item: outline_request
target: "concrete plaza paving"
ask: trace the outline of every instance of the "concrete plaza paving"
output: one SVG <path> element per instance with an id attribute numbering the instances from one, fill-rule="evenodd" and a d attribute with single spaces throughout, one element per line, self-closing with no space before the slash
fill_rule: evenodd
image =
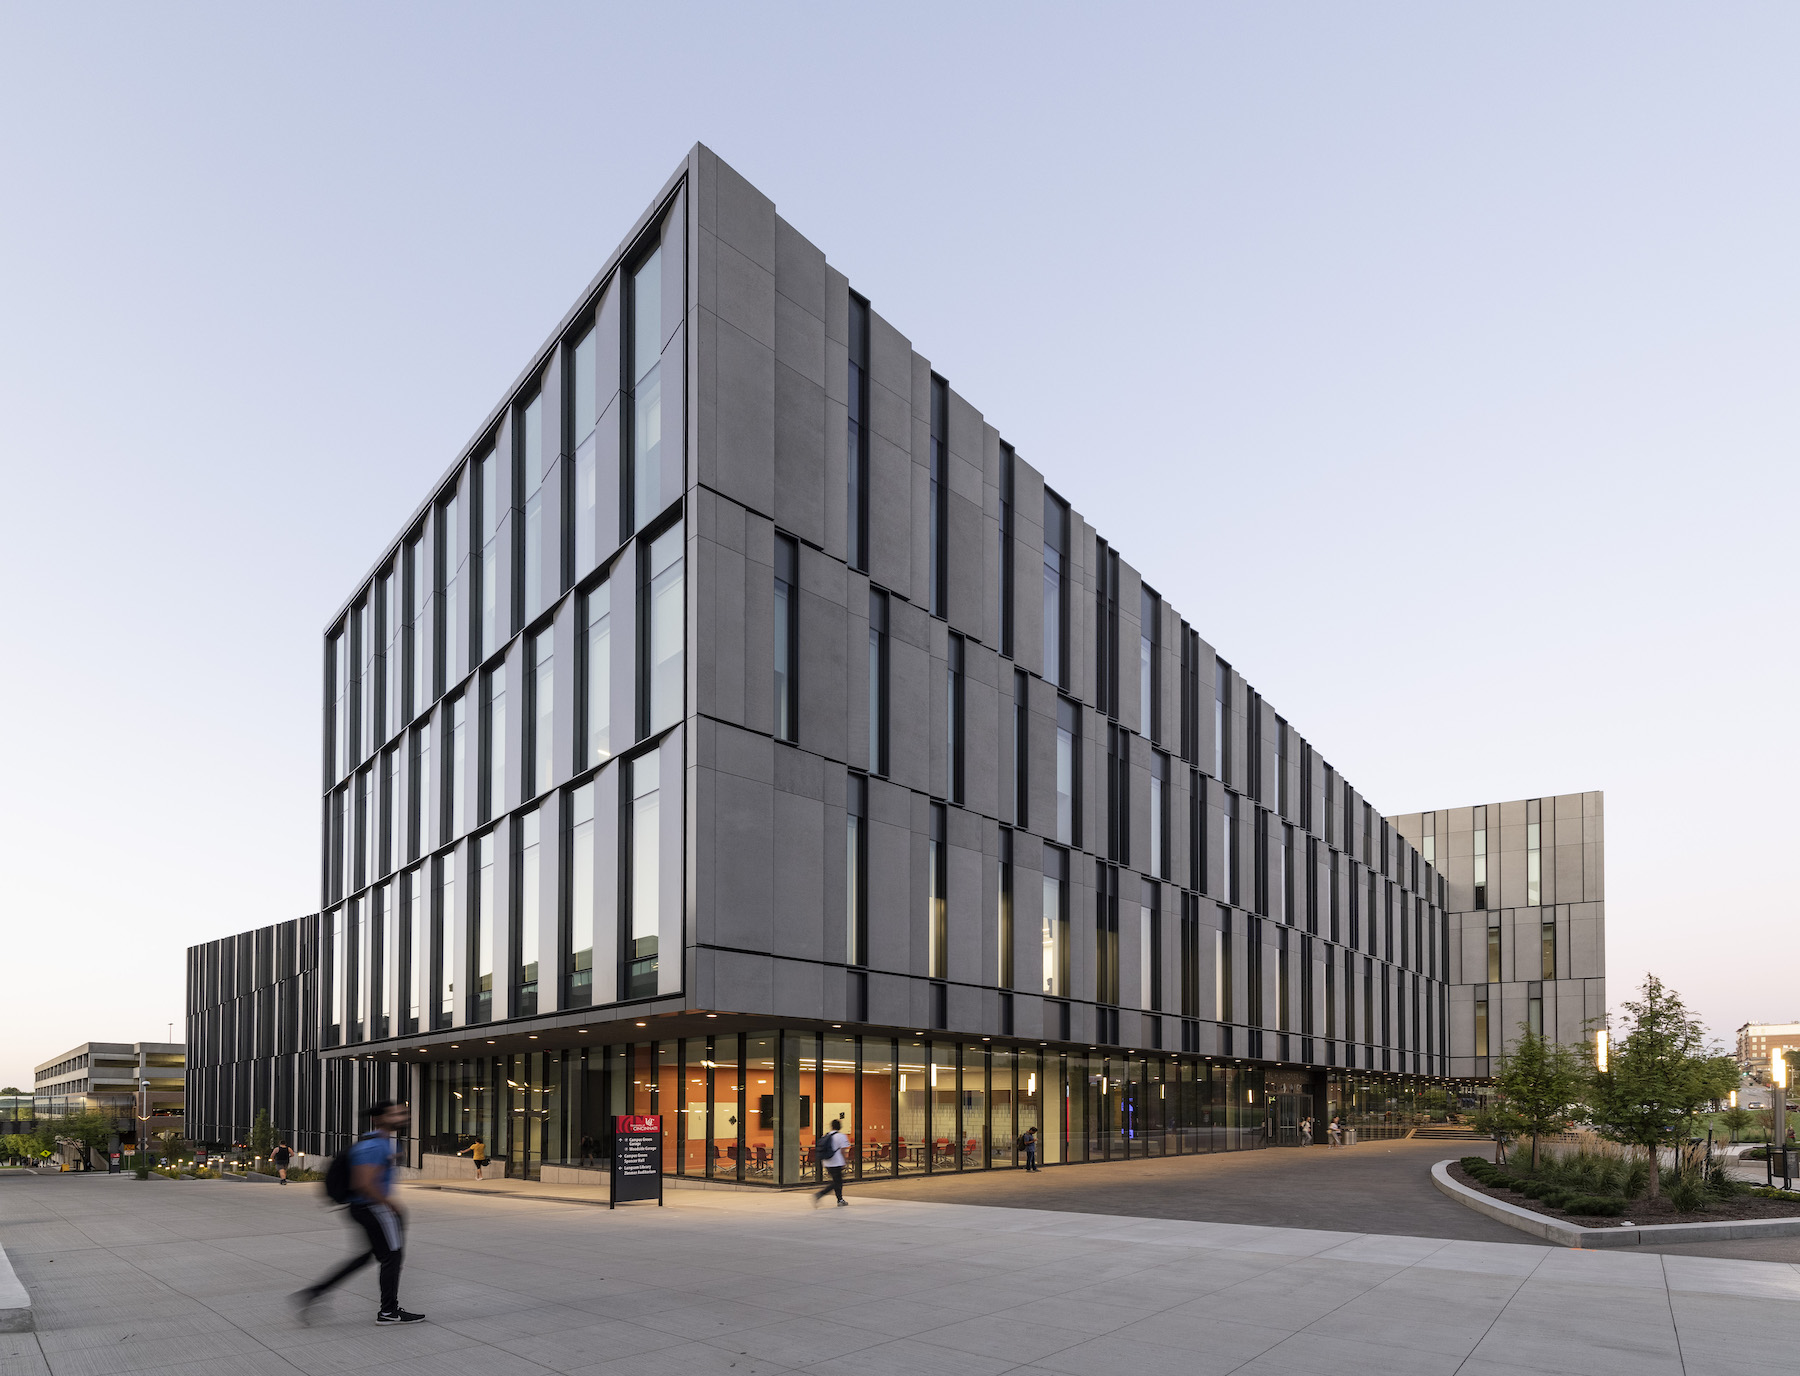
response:
<path id="1" fill-rule="evenodd" d="M 668 1207 L 601 1208 L 408 1190 L 414 1225 L 402 1297 L 431 1321 L 406 1329 L 376 1328 L 373 1267 L 332 1298 L 311 1328 L 296 1323 L 285 1297 L 345 1254 L 349 1232 L 312 1188 L 71 1176 L 0 1179 L 0 1238 L 37 1306 L 37 1333 L 0 1335 L 0 1376 L 223 1376 L 370 1371 L 412 1376 L 500 1376 L 543 1372 L 763 1376 L 781 1372 L 988 1376 L 1004 1372 L 1381 1376 L 1576 1373 L 1684 1376 L 1791 1368 L 1800 1340 L 1800 1267 L 1791 1264 L 1569 1250 L 1535 1245 L 922 1202 L 863 1194 L 851 1208 L 812 1210 L 803 1196 L 672 1190 Z"/>

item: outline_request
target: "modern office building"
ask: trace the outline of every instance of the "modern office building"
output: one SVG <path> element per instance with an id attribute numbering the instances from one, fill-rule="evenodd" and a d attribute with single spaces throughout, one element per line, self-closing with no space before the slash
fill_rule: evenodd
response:
<path id="1" fill-rule="evenodd" d="M 605 1157 L 611 1114 L 661 1113 L 667 1169 L 688 1175 L 786 1184 L 810 1177 L 813 1134 L 843 1119 L 862 1178 L 1013 1165 L 1019 1134 L 1038 1126 L 1049 1163 L 1245 1148 L 1283 1141 L 1308 1109 L 1392 1127 L 1474 1065 L 1473 1004 L 1452 994 L 1463 939 L 1439 872 L 1156 589 L 758 190 L 697 145 L 328 623 L 324 636 L 321 913 L 193 949 L 190 960 L 191 1106 L 198 1136 L 237 1137 L 263 1102 L 307 1150 L 334 1147 L 369 1099 L 404 1091 L 416 1106 L 415 1153 L 447 1154 L 477 1135 L 518 1174 Z"/>
<path id="2" fill-rule="evenodd" d="M 91 1110 L 116 1118 L 123 1139 L 134 1141 L 139 1124 L 148 1124 L 148 1131 L 184 1130 L 186 1047 L 181 1043 L 123 1043 L 86 1042 L 35 1066 L 32 1108 L 36 1118 L 53 1118 Z"/>
<path id="3" fill-rule="evenodd" d="M 1737 1028 L 1736 1057 L 1744 1073 L 1761 1082 L 1768 1082 L 1774 1053 L 1779 1050 L 1800 1049 L 1800 1023 L 1791 1022 L 1786 1024 L 1759 1024 L 1747 1023 Z"/>
<path id="4" fill-rule="evenodd" d="M 1398 816 L 1392 820 L 1399 831 L 1441 875 L 1449 925 L 1450 1075 L 1461 1078 L 1486 1078 L 1525 1029 L 1572 1047 L 1590 1041 L 1606 1017 L 1603 795 L 1596 791 Z"/>

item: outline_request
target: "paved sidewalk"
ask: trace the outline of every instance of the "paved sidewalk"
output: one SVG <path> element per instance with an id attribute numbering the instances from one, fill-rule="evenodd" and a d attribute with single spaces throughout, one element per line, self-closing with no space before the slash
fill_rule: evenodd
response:
<path id="1" fill-rule="evenodd" d="M 783 1372 L 977 1376 L 1019 1373 L 1285 1376 L 1505 1376 L 1536 1372 L 1670 1376 L 1786 1369 L 1800 1341 L 1800 1268 L 1790 1265 L 872 1199 L 816 1212 L 799 1196 L 671 1191 L 668 1207 L 597 1208 L 408 1190 L 416 1227 L 401 1296 L 432 1321 L 408 1329 L 375 1328 L 372 1267 L 327 1303 L 316 1327 L 297 1326 L 284 1296 L 344 1255 L 349 1233 L 312 1190 L 244 1189 L 216 1182 L 149 1182 L 99 1177 L 0 1181 L 0 1237 L 38 1305 L 39 1333 L 0 1336 L 0 1376 L 218 1376 L 375 1371 L 401 1376 L 499 1376 L 551 1372 L 598 1376 L 768 1376 Z"/>

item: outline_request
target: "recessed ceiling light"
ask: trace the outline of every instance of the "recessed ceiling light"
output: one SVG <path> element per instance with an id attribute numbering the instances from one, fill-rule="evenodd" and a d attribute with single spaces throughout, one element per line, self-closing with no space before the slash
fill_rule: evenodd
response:
<path id="1" fill-rule="evenodd" d="M 644 1021 L 638 1021 L 635 1025 L 639 1027 L 643 1027 L 647 1025 Z"/>
<path id="2" fill-rule="evenodd" d="M 538 1039 L 537 1034 L 528 1034 L 528 1039 Z"/>
<path id="3" fill-rule="evenodd" d="M 496 1044 L 494 1039 L 487 1039 L 487 1044 Z"/>

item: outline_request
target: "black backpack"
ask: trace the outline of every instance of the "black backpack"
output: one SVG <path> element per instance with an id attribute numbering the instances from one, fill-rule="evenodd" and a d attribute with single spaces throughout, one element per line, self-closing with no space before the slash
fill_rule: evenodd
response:
<path id="1" fill-rule="evenodd" d="M 831 1131 L 816 1141 L 814 1151 L 816 1161 L 822 1164 L 830 1157 L 836 1154 L 838 1149 L 835 1140 L 839 1133 Z"/>
<path id="2" fill-rule="evenodd" d="M 345 1205 L 351 1204 L 353 1192 L 351 1178 L 350 1149 L 346 1149 L 332 1157 L 325 1170 L 323 1183 L 326 1194 L 334 1204 Z M 364 1139 L 359 1136 L 357 1143 Z"/>

